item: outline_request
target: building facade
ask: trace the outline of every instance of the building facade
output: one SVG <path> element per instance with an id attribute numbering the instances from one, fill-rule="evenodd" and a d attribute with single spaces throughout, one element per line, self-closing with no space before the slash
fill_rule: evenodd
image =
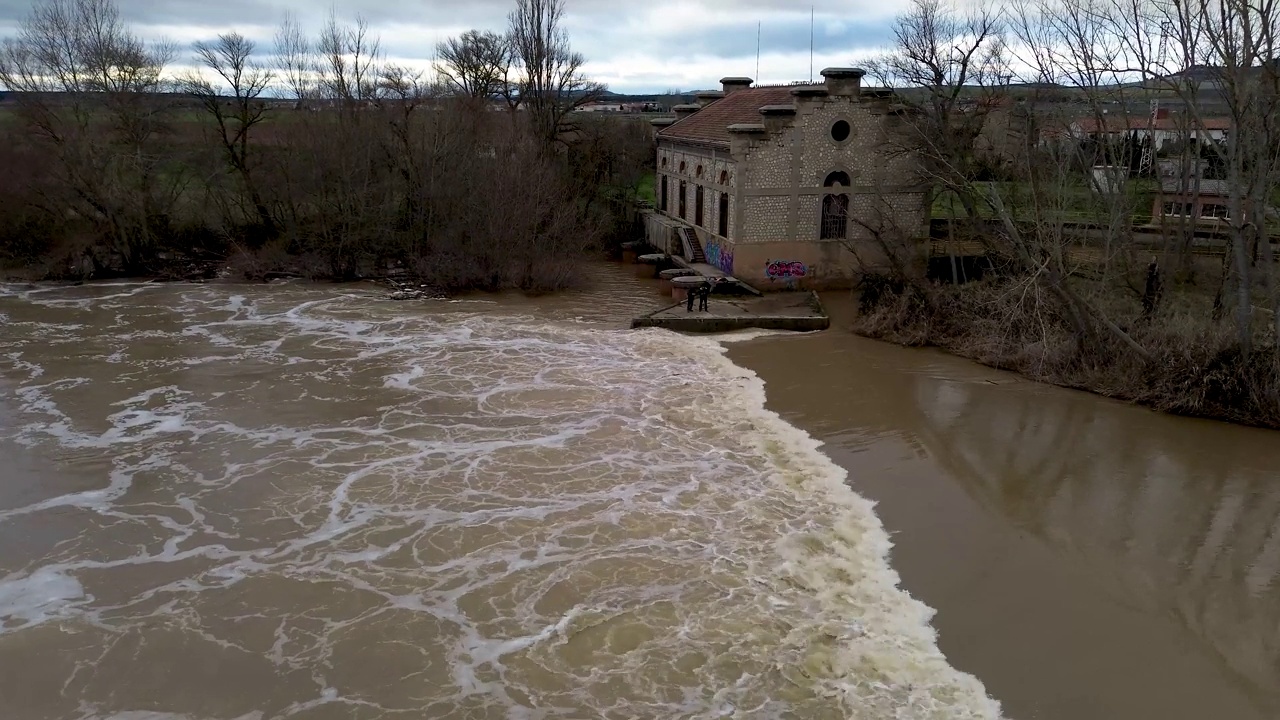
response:
<path id="1" fill-rule="evenodd" d="M 670 249 L 691 259 L 701 251 L 707 263 L 730 275 L 767 288 L 778 284 L 812 286 L 847 284 L 858 265 L 876 254 L 875 234 L 923 237 L 927 228 L 926 195 L 914 154 L 905 151 L 896 133 L 907 127 L 890 92 L 861 89 L 862 69 L 824 69 L 822 85 L 754 86 L 748 78 L 724 78 L 721 91 L 700 94 L 696 105 L 676 106 L 674 119 L 657 120 L 657 225 L 692 227 L 701 248 L 677 247 Z"/>

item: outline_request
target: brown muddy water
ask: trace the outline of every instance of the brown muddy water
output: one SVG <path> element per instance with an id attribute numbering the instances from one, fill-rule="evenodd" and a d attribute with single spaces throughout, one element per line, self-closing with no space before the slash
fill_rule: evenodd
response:
<path id="1" fill-rule="evenodd" d="M 653 285 L 607 265 L 595 291 L 545 298 L 479 298 L 450 302 L 389 302 L 377 287 L 117 284 L 74 287 L 0 287 L 0 719 L 265 720 L 272 718 L 994 718 L 1262 718 L 1279 712 L 1280 445 L 1271 433 L 1172 418 L 1025 382 L 950 357 L 867 342 L 837 331 L 736 342 L 625 329 L 627 319 L 657 302 Z"/>

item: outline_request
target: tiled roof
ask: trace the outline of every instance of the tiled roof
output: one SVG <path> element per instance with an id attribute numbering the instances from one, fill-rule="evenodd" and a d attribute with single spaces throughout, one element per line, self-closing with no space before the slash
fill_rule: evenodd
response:
<path id="1" fill-rule="evenodd" d="M 791 104 L 793 100 L 791 92 L 794 86 L 764 86 L 734 91 L 726 97 L 711 103 L 692 114 L 659 131 L 658 138 L 707 142 L 728 143 L 731 139 L 727 129 L 729 125 L 745 123 L 759 123 L 763 121 L 759 108 L 770 105 Z"/>
<path id="2" fill-rule="evenodd" d="M 1102 117 L 1102 122 L 1096 117 L 1085 117 L 1077 119 L 1074 124 L 1082 132 L 1090 134 L 1104 132 L 1110 133 L 1123 132 L 1127 130 L 1147 130 L 1151 125 L 1151 118 L 1137 115 L 1122 116 L 1118 115 L 1107 115 Z M 1162 117 L 1157 119 L 1153 125 L 1157 131 L 1199 130 L 1201 125 L 1189 118 Z M 1226 118 L 1204 118 L 1203 129 L 1207 131 L 1230 129 L 1230 120 Z"/>

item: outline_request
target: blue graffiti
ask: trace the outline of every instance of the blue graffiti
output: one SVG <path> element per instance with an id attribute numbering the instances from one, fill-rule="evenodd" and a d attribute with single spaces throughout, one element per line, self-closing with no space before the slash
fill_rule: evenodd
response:
<path id="1" fill-rule="evenodd" d="M 726 244 L 721 244 L 719 241 L 713 240 L 708 243 L 705 252 L 708 263 L 712 265 L 723 272 L 731 275 L 733 272 L 733 266 L 734 256 L 732 247 Z"/>

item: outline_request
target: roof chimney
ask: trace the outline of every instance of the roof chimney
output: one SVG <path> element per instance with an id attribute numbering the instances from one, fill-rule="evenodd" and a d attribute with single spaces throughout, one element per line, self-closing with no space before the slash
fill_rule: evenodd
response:
<path id="1" fill-rule="evenodd" d="M 695 94 L 698 107 L 703 107 L 724 97 L 725 97 L 725 93 L 720 91 L 706 91 Z"/>
<path id="2" fill-rule="evenodd" d="M 774 132 L 790 124 L 797 112 L 796 106 L 789 104 L 765 105 L 759 109 L 760 114 L 764 117 L 764 124 L 767 131 Z"/>
<path id="3" fill-rule="evenodd" d="M 683 119 L 696 112 L 702 107 L 696 104 L 681 104 L 673 107 L 672 109 L 676 116 L 677 121 Z"/>
<path id="4" fill-rule="evenodd" d="M 865 74 L 865 70 L 858 68 L 827 68 L 820 71 L 825 80 L 825 85 L 830 96 L 857 97 L 860 92 L 861 79 Z"/>
<path id="5" fill-rule="evenodd" d="M 752 78 L 742 77 L 726 77 L 721 79 L 722 89 L 725 96 L 729 95 L 736 91 L 750 88 L 753 82 Z"/>

